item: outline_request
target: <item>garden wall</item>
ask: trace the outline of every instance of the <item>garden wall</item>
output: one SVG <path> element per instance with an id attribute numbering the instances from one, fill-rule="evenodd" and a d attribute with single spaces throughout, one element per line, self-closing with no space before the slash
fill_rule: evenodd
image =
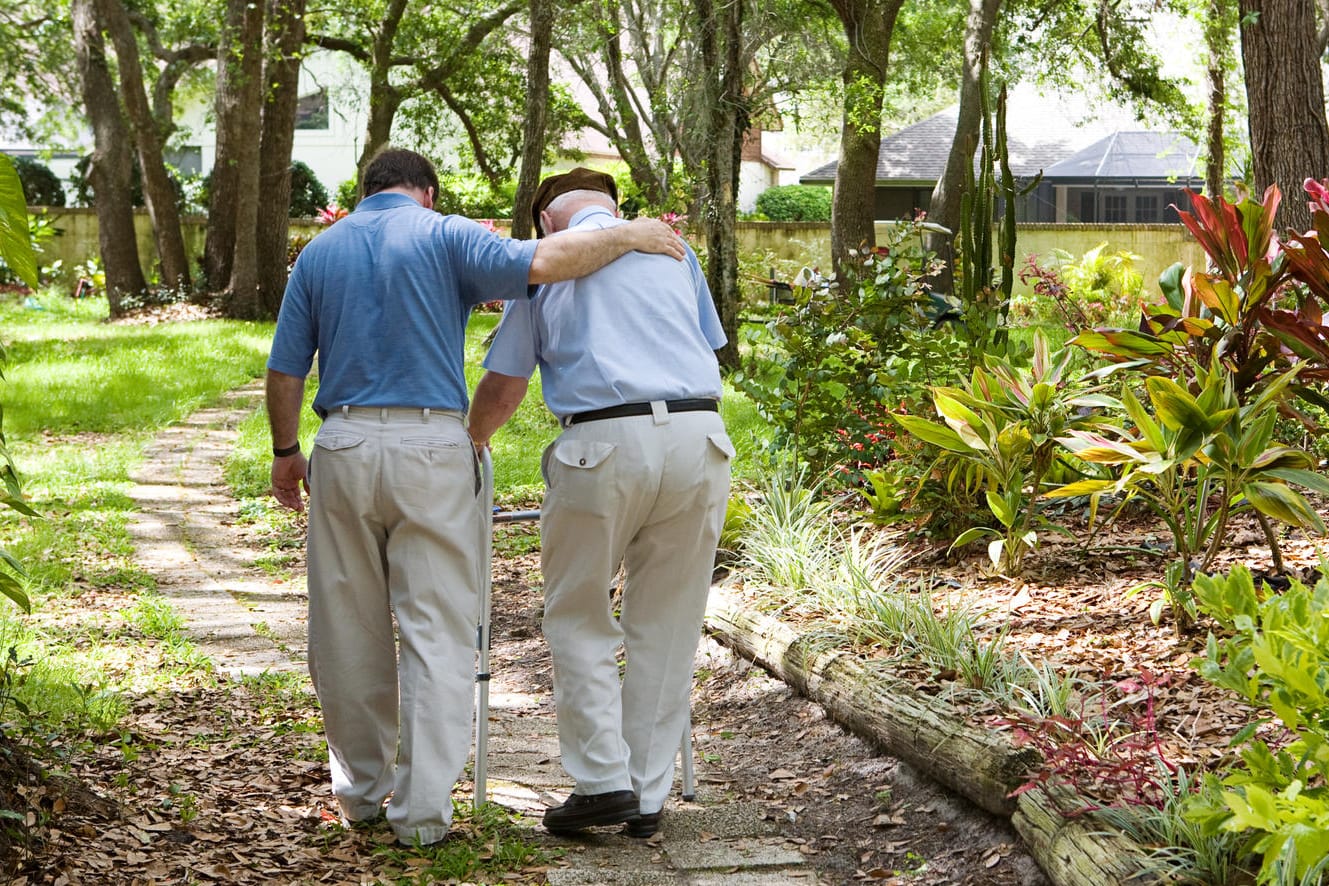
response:
<path id="1" fill-rule="evenodd" d="M 1021 224 L 1018 229 L 1017 250 L 1017 273 L 1029 253 L 1047 257 L 1054 248 L 1061 248 L 1078 257 L 1106 240 L 1111 251 L 1128 250 L 1142 257 L 1136 266 L 1148 285 L 1168 266 L 1179 260 L 1187 264 L 1202 265 L 1204 259 L 1202 251 L 1182 225 L 1139 225 Z M 830 225 L 823 222 L 741 222 L 736 226 L 740 253 L 757 257 L 753 270 L 765 274 L 765 259 L 819 267 L 824 270 L 830 266 Z M 93 208 L 32 208 L 34 214 L 46 213 L 56 227 L 57 235 L 43 245 L 39 263 L 46 266 L 62 260 L 66 280 L 73 283 L 73 267 L 97 255 L 97 218 Z M 151 224 L 145 210 L 137 210 L 135 216 L 139 252 L 146 273 L 151 275 L 156 260 Z M 202 215 L 185 217 L 183 224 L 187 253 L 195 261 L 203 254 L 205 219 Z M 311 235 L 322 229 L 315 219 L 292 220 L 291 234 Z M 888 223 L 878 223 L 878 239 L 884 238 Z M 1017 290 L 1023 289 L 1017 278 Z"/>
<path id="2" fill-rule="evenodd" d="M 1182 224 L 1019 224 L 1017 230 L 1016 291 L 1025 290 L 1018 280 L 1018 272 L 1029 254 L 1048 257 L 1053 249 L 1060 248 L 1078 257 L 1106 240 L 1109 251 L 1127 250 L 1142 257 L 1135 265 L 1149 287 L 1162 271 L 1177 261 L 1202 267 L 1205 255 Z M 736 226 L 740 253 L 759 256 L 765 254 L 778 261 L 791 261 L 828 270 L 830 263 L 830 228 L 828 223 L 806 222 L 787 223 L 767 222 L 741 222 Z M 877 222 L 878 241 L 884 239 L 889 223 Z"/>
<path id="3" fill-rule="evenodd" d="M 98 219 L 93 208 L 34 207 L 29 210 L 32 215 L 45 215 L 55 227 L 56 235 L 42 244 L 38 262 L 44 267 L 52 265 L 58 260 L 62 262 L 61 280 L 72 286 L 77 278 L 74 267 L 98 255 Z M 135 226 L 140 259 L 145 273 L 152 278 L 157 261 L 151 221 L 145 209 L 135 210 Z M 182 232 L 192 268 L 197 269 L 204 247 L 206 217 L 201 214 L 182 218 Z M 314 219 L 292 219 L 291 234 L 313 234 L 323 227 Z"/>

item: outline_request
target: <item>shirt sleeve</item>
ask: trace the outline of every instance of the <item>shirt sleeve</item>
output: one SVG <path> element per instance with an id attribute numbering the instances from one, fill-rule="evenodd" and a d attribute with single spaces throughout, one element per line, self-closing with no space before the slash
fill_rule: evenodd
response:
<path id="1" fill-rule="evenodd" d="M 451 264 L 456 270 L 458 291 L 463 303 L 471 306 L 488 301 L 528 298 L 536 288 L 529 284 L 530 270 L 538 240 L 517 240 L 495 234 L 471 220 L 456 216 L 446 216 L 442 231 Z"/>
<path id="2" fill-rule="evenodd" d="M 688 259 L 698 299 L 697 307 L 699 323 L 705 339 L 712 350 L 719 350 L 728 342 L 704 274 L 694 253 L 688 248 Z"/>
<path id="3" fill-rule="evenodd" d="M 531 378 L 537 365 L 538 349 L 534 299 L 509 300 L 494 338 L 482 365 L 487 369 L 500 374 L 514 377 Z"/>
<path id="4" fill-rule="evenodd" d="M 286 287 L 281 305 L 267 368 L 284 374 L 302 378 L 309 373 L 317 346 L 317 331 L 312 314 L 309 295 L 305 286 L 301 263 L 297 260 Z"/>

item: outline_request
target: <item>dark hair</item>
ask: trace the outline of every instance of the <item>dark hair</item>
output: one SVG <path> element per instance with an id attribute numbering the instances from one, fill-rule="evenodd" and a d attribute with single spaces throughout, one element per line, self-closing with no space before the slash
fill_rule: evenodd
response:
<path id="1" fill-rule="evenodd" d="M 389 188 L 402 187 L 425 189 L 432 188 L 436 196 L 439 191 L 439 181 L 432 163 L 425 157 L 413 151 L 388 148 L 377 154 L 367 167 L 362 178 L 363 196 L 368 196 Z"/>

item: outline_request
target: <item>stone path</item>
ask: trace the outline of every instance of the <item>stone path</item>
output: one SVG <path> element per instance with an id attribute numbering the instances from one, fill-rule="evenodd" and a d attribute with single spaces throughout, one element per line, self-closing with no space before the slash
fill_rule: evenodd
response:
<path id="1" fill-rule="evenodd" d="M 237 425 L 261 401 L 260 383 L 233 391 L 219 403 L 162 432 L 149 448 L 131 494 L 140 509 L 131 529 L 140 560 L 186 623 L 191 638 L 222 672 L 236 674 L 305 669 L 304 593 L 272 582 L 253 565 L 261 552 L 246 548 L 236 528 L 237 508 L 222 479 L 222 465 L 235 443 Z M 595 832 L 576 842 L 558 841 L 567 851 L 564 867 L 548 872 L 550 884 L 691 884 L 695 886 L 754 886 L 823 882 L 796 847 L 781 837 L 755 804 L 739 803 L 715 794 L 708 784 L 706 762 L 698 760 L 696 801 L 671 800 L 662 834 L 650 841 L 632 840 L 611 831 Z M 568 784 L 559 764 L 554 715 L 550 701 L 504 681 L 500 659 L 495 659 L 491 697 L 489 775 L 489 799 L 535 816 L 564 797 Z"/>

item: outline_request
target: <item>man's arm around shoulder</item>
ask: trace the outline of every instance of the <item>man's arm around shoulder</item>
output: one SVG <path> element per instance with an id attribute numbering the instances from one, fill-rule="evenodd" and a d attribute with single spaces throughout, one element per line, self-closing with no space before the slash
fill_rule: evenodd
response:
<path id="1" fill-rule="evenodd" d="M 538 242 L 529 273 L 529 283 L 536 284 L 572 279 L 591 273 L 630 251 L 668 255 L 681 261 L 687 253 L 683 242 L 670 226 L 656 219 L 638 218 L 629 223 L 592 231 L 568 231 L 542 239 Z"/>

